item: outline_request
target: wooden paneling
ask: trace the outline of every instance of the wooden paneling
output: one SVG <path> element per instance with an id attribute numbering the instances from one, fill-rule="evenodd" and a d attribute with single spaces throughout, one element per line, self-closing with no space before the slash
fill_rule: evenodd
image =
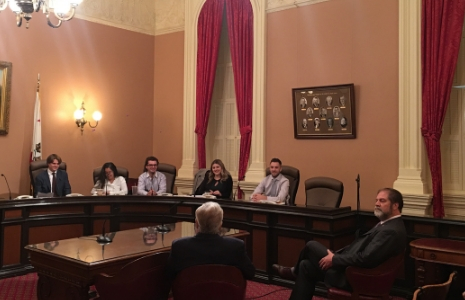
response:
<path id="1" fill-rule="evenodd" d="M 20 259 L 21 249 L 21 225 L 16 225 L 14 226 L 5 226 L 3 230 L 3 242 L 8 244 L 8 247 L 5 247 L 3 254 L 3 265 L 8 265 L 17 264 L 21 263 Z"/>
<path id="2" fill-rule="evenodd" d="M 142 213 L 155 212 L 168 214 L 170 210 L 171 206 L 171 205 L 167 204 L 147 205 L 148 204 L 140 205 L 135 204 L 131 205 L 124 204 L 120 206 L 120 211 L 124 213 Z"/>
<path id="3" fill-rule="evenodd" d="M 280 225 L 284 225 L 298 227 L 305 228 L 306 223 L 306 219 L 305 217 L 289 215 L 278 215 L 278 224 Z"/>
<path id="4" fill-rule="evenodd" d="M 252 221 L 256 223 L 261 223 L 266 224 L 268 219 L 266 214 L 257 213 L 253 213 L 252 217 Z"/>
<path id="5" fill-rule="evenodd" d="M 33 227 L 29 228 L 29 237 L 28 244 L 34 244 L 65 239 L 72 237 L 78 237 L 84 235 L 83 224 L 69 224 L 65 225 L 41 226 Z"/>
<path id="6" fill-rule="evenodd" d="M 94 206 L 93 207 L 93 212 L 97 214 L 100 213 L 110 213 L 111 211 L 111 206 L 109 205 L 96 205 Z"/>
<path id="7" fill-rule="evenodd" d="M 253 251 L 252 256 L 252 261 L 257 270 L 260 270 L 266 272 L 267 258 L 267 256 L 263 254 L 266 253 L 267 243 L 267 232 L 264 230 L 259 230 L 257 229 L 252 231 L 252 242 L 253 246 L 252 247 Z"/>
<path id="8" fill-rule="evenodd" d="M 291 238 L 283 236 L 278 236 L 278 259 L 277 263 L 284 266 L 294 266 L 296 263 L 299 256 L 300 252 L 305 246 L 306 242 L 304 240 L 295 238 Z"/>
<path id="9" fill-rule="evenodd" d="M 84 212 L 84 208 L 83 206 L 75 205 L 61 205 L 59 206 L 39 206 L 31 208 L 30 211 L 29 215 L 32 216 L 56 215 L 67 214 L 83 214 Z"/>
<path id="10" fill-rule="evenodd" d="M 178 206 L 177 209 L 176 213 L 180 215 L 187 215 L 191 216 L 193 215 L 195 210 L 191 207 L 183 206 Z"/>
<path id="11" fill-rule="evenodd" d="M 436 226 L 433 224 L 419 223 L 415 223 L 413 227 L 413 232 L 416 234 L 424 235 L 433 237 L 436 236 L 436 229 L 435 231 Z"/>
<path id="12" fill-rule="evenodd" d="M 330 227 L 331 224 L 330 221 L 325 221 L 315 220 L 311 223 L 313 224 L 312 227 L 313 228 L 318 231 L 322 231 L 329 232 L 331 228 Z"/>
<path id="13" fill-rule="evenodd" d="M 247 221 L 247 211 L 243 211 L 230 209 L 224 208 L 223 211 L 224 211 L 224 215 L 223 217 L 224 219 L 233 220 L 238 220 Z"/>
<path id="14" fill-rule="evenodd" d="M 12 210 L 5 210 L 5 220 L 13 219 L 17 219 L 22 217 L 22 210 L 20 209 L 16 209 Z"/>

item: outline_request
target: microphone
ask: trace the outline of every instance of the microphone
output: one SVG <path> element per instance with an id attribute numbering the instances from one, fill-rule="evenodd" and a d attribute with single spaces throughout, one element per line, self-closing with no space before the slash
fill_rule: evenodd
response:
<path id="1" fill-rule="evenodd" d="M 105 220 L 102 227 L 102 234 L 99 236 L 98 236 L 96 240 L 99 244 L 103 245 L 111 243 L 114 236 L 110 238 L 110 236 L 106 236 L 105 233 L 105 226 L 107 219 L 105 219 Z"/>
<path id="2" fill-rule="evenodd" d="M 108 192 L 107 188 L 108 184 L 108 180 L 105 180 L 105 196 L 108 196 Z"/>
<path id="3" fill-rule="evenodd" d="M 7 185 L 7 186 L 9 193 L 9 200 L 12 200 L 12 197 L 11 190 L 8 183 L 6 176 L 3 174 L 0 175 L 3 176 Z"/>
<path id="4" fill-rule="evenodd" d="M 237 188 L 233 195 L 233 197 L 232 201 L 235 201 L 236 200 L 235 196 L 236 198 L 236 193 L 239 193 L 240 189 L 240 184 L 241 180 L 238 179 L 237 184 Z"/>
<path id="5" fill-rule="evenodd" d="M 170 232 L 172 229 L 162 222 L 162 224 L 160 225 L 155 226 L 157 232 L 159 232 L 163 234 L 166 233 Z M 181 204 L 184 203 L 184 200 L 182 200 L 172 205 L 166 213 L 163 213 L 163 217 L 164 216 L 169 213 L 171 213 L 172 209 L 175 208 Z"/>

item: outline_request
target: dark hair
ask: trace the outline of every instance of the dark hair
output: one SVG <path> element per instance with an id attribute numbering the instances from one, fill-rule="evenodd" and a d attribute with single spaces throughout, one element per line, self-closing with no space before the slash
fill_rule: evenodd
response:
<path id="1" fill-rule="evenodd" d="M 210 169 L 208 183 L 212 181 L 214 177 L 214 175 L 212 169 L 212 168 L 214 164 L 218 164 L 221 168 L 222 169 L 221 174 L 221 181 L 225 181 L 228 179 L 229 173 L 226 169 L 223 163 L 220 159 L 216 159 L 212 161 Z"/>
<path id="2" fill-rule="evenodd" d="M 105 170 L 106 168 L 110 168 L 113 171 L 114 175 L 115 178 L 119 176 L 118 173 L 116 166 L 111 162 L 106 162 L 102 167 L 101 171 L 99 175 L 98 180 L 100 183 L 100 188 L 104 188 L 106 179 L 106 175 Z"/>
<path id="3" fill-rule="evenodd" d="M 388 199 L 390 200 L 391 204 L 393 204 L 397 203 L 399 212 L 402 212 L 403 204 L 403 197 L 401 193 L 397 190 L 392 188 L 383 188 L 378 191 L 378 193 L 384 191 L 388 192 Z"/>
<path id="4" fill-rule="evenodd" d="M 272 158 L 270 162 L 270 164 L 274 162 L 280 163 L 279 164 L 281 167 L 282 163 L 280 159 L 278 158 Z"/>
<path id="5" fill-rule="evenodd" d="M 56 154 L 52 154 L 48 156 L 46 162 L 47 160 L 47 164 L 51 164 L 56 159 L 60 165 L 62 161 L 62 160 L 60 156 Z"/>
<path id="6" fill-rule="evenodd" d="M 153 156 L 150 156 L 146 158 L 144 166 L 143 172 L 147 172 L 147 171 L 146 167 L 149 161 L 156 161 L 158 166 L 159 162 L 157 158 Z"/>

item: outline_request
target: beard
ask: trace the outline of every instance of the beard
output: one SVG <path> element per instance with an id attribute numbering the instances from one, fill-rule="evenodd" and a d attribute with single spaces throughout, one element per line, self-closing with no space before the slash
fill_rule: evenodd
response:
<path id="1" fill-rule="evenodd" d="M 382 221 L 386 220 L 390 218 L 392 214 L 392 204 L 389 210 L 390 211 L 385 212 L 383 211 L 379 208 L 375 207 L 374 210 L 374 215 L 381 221 Z"/>

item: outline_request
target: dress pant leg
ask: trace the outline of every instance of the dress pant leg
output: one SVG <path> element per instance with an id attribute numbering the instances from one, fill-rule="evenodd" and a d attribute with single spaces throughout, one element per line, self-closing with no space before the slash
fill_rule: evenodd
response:
<path id="1" fill-rule="evenodd" d="M 315 286 L 318 281 L 323 281 L 326 273 L 319 266 L 319 262 L 323 257 L 327 255 L 327 248 L 315 241 L 309 241 L 299 256 L 298 268 L 297 266 L 294 270 L 297 276 L 293 290 L 290 297 L 290 300 L 308 300 L 312 299 L 315 290 Z"/>

